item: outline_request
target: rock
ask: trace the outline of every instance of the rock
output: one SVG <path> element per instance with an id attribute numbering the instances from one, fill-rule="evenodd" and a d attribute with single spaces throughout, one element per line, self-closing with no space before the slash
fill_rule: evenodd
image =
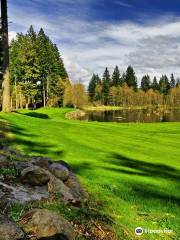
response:
<path id="1" fill-rule="evenodd" d="M 60 215 L 50 211 L 46 209 L 35 209 L 25 214 L 24 218 L 29 220 L 28 221 L 25 225 L 21 227 L 23 228 L 25 232 L 30 233 L 34 232 L 33 233 L 36 237 L 38 239 L 62 239 L 71 240 L 75 239 L 75 236 L 73 228 L 71 224 L 61 216 Z"/>
<path id="2" fill-rule="evenodd" d="M 62 160 L 58 160 L 58 161 L 55 162 L 59 164 L 60 164 L 65 167 L 69 170 L 70 173 L 72 170 L 71 166 L 66 162 Z"/>
<path id="3" fill-rule="evenodd" d="M 58 195 L 60 195 L 61 199 L 66 203 L 71 202 L 76 202 L 76 200 L 73 196 L 70 190 L 61 180 L 57 178 L 52 175 L 51 174 L 50 181 L 48 183 L 48 191 L 51 193 Z"/>
<path id="4" fill-rule="evenodd" d="M 12 164 L 14 164 L 14 168 L 19 172 L 23 171 L 24 169 L 33 166 L 29 163 L 31 162 L 25 161 L 17 161 Z"/>
<path id="5" fill-rule="evenodd" d="M 32 187 L 19 184 L 10 184 L 4 183 L 0 181 L 0 207 L 2 208 L 8 206 L 13 203 L 19 204 L 23 204 L 35 201 L 39 201 L 44 199 L 48 199 L 49 198 L 49 194 L 46 186 L 41 186 Z"/>
<path id="6" fill-rule="evenodd" d="M 47 184 L 50 178 L 49 175 L 48 171 L 45 170 L 37 166 L 33 166 L 26 168 L 23 171 L 22 169 L 20 181 L 25 184 L 28 184 L 34 186 L 41 186 Z"/>
<path id="7" fill-rule="evenodd" d="M 59 163 L 52 163 L 50 166 L 50 170 L 53 175 L 58 178 L 62 180 L 62 181 L 66 181 L 68 179 L 69 175 L 69 170 L 67 169 L 68 168 Z"/>
<path id="8" fill-rule="evenodd" d="M 26 238 L 24 233 L 22 229 L 14 222 L 10 220 L 6 217 L 2 215 L 0 215 L 0 240 L 25 240 Z"/>
<path id="9" fill-rule="evenodd" d="M 1 154 L 0 155 L 0 169 L 3 168 L 7 168 L 12 166 L 12 163 L 9 161 L 8 160 L 6 156 Z"/>
<path id="10" fill-rule="evenodd" d="M 78 178 L 71 172 L 67 181 L 65 182 L 66 186 L 68 186 L 74 198 L 75 198 L 79 201 L 82 201 L 80 200 L 84 199 L 88 198 L 88 194 L 86 193 L 81 185 L 81 184 Z"/>
<path id="11" fill-rule="evenodd" d="M 48 170 L 51 163 L 52 163 L 51 159 L 42 157 L 40 156 L 34 157 L 36 156 L 30 158 L 33 159 L 29 162 L 33 165 L 35 165 Z"/>

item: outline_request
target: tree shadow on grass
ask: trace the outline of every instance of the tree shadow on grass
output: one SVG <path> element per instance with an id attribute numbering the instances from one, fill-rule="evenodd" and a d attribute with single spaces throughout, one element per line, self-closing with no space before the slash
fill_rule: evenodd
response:
<path id="1" fill-rule="evenodd" d="M 24 150 L 27 154 L 34 153 L 32 154 L 43 155 L 49 154 L 54 155 L 56 155 L 60 157 L 64 154 L 64 151 L 60 150 L 55 150 L 56 146 L 51 144 L 48 144 L 36 141 L 35 140 L 38 135 L 32 134 L 27 133 L 25 129 L 14 124 L 5 122 L 6 121 L 6 119 L 1 116 L 0 117 L 3 120 L 0 120 L 0 132 L 1 136 L 0 141 L 0 145 L 9 145 L 7 146 L 19 145 L 23 146 Z M 10 133 L 12 133 L 15 135 L 12 137 L 10 137 Z M 23 137 L 28 137 L 28 139 L 23 139 L 25 138 Z M 29 140 L 31 138 L 33 138 L 33 141 Z M 5 121 L 1 121 L 4 120 L 5 120 Z"/>
<path id="2" fill-rule="evenodd" d="M 178 186 L 180 178 L 180 171 L 172 167 L 162 164 L 156 164 L 130 158 L 116 153 L 112 153 L 110 159 L 110 164 L 115 166 L 109 167 L 103 167 L 103 169 L 121 174 L 125 174 L 133 177 L 132 179 L 128 178 L 127 182 L 127 186 L 131 189 L 134 195 L 147 200 L 154 199 L 160 199 L 158 200 L 174 203 L 180 206 L 180 197 L 176 193 L 174 193 L 175 195 L 168 194 L 168 188 L 165 193 L 163 187 L 158 187 L 152 184 L 146 184 L 144 181 L 138 178 L 137 182 L 135 176 L 144 177 L 148 177 L 150 183 L 152 178 L 157 179 L 163 183 L 163 181 L 167 181 L 178 189 Z"/>
<path id="3" fill-rule="evenodd" d="M 76 174 L 83 175 L 86 171 L 93 170 L 93 165 L 88 162 L 81 162 L 83 163 L 78 163 L 74 164 L 76 163 L 71 163 L 71 167 L 74 173 L 75 172 Z"/>
<path id="4" fill-rule="evenodd" d="M 180 179 L 180 171 L 172 167 L 163 164 L 159 164 L 151 163 L 139 160 L 132 159 L 122 155 L 121 154 L 113 153 L 110 159 L 112 160 L 109 162 L 116 166 L 114 167 L 105 167 L 105 169 L 127 174 L 132 175 L 145 176 L 150 177 L 154 177 L 169 180 L 179 181 Z M 122 168 L 126 166 L 126 169 Z"/>
<path id="5" fill-rule="evenodd" d="M 49 119 L 49 116 L 46 114 L 34 112 L 23 113 L 16 111 L 15 112 L 15 113 L 27 116 L 35 118 L 45 119 Z"/>

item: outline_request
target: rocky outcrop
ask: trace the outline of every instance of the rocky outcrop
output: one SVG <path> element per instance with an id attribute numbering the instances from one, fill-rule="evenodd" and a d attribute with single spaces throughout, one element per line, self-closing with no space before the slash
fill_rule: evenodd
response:
<path id="1" fill-rule="evenodd" d="M 83 199 L 86 198 L 84 199 L 88 198 L 88 196 L 87 192 L 85 192 L 77 177 L 71 172 L 70 173 L 70 174 L 66 182 L 65 183 L 68 188 L 69 188 L 71 193 L 77 201 L 81 201 L 82 197 Z"/>
<path id="2" fill-rule="evenodd" d="M 20 226 L 16 223 L 8 219 L 5 215 L 12 204 L 27 204 L 44 200 L 50 201 L 51 199 L 56 198 L 63 203 L 77 207 L 80 202 L 86 200 L 88 196 L 85 192 L 78 179 L 73 173 L 71 167 L 65 162 L 61 160 L 59 161 L 53 161 L 50 159 L 42 157 L 32 157 L 24 156 L 14 151 L 7 147 L 3 147 L 0 152 L 0 229 L 0 240 L 11 240 L 38 239 L 42 240 L 44 239 L 48 240 L 52 239 L 71 240 L 75 239 L 75 236 L 72 225 L 60 215 L 52 212 L 46 209 L 35 209 L 27 213 L 22 217 L 26 219 Z"/>
<path id="3" fill-rule="evenodd" d="M 24 157 L 25 161 L 10 161 L 5 156 L 0 154 L 1 158 L 0 159 L 0 198 L 1 206 L 7 203 L 7 205 L 10 203 L 18 203 L 22 204 L 25 203 L 44 199 L 48 199 L 52 194 L 60 196 L 60 200 L 65 203 L 72 203 L 79 202 L 86 199 L 88 196 L 84 190 L 77 177 L 73 173 L 71 167 L 65 162 L 61 160 L 56 162 L 50 159 L 41 157 Z M 20 159 L 23 159 L 22 155 Z"/>
<path id="4" fill-rule="evenodd" d="M 21 176 L 20 181 L 25 184 L 28 184 L 32 186 L 41 186 L 46 185 L 49 181 L 50 179 L 49 172 L 40 167 L 36 166 L 31 166 L 26 168 L 21 171 Z"/>
<path id="5" fill-rule="evenodd" d="M 35 201 L 39 201 L 44 199 L 48 199 L 50 195 L 48 192 L 46 187 L 41 187 L 37 186 L 33 187 L 27 185 L 23 185 L 18 183 L 14 184 L 8 184 L 1 181 L 0 182 L 0 206 L 2 209 L 6 208 L 12 204 L 24 204 Z"/>
<path id="6" fill-rule="evenodd" d="M 0 215 L 0 240 L 25 240 L 26 238 L 24 231 L 13 221 L 8 219 L 6 216 L 2 215 Z"/>
<path id="7" fill-rule="evenodd" d="M 50 166 L 50 170 L 53 175 L 63 181 L 64 181 L 68 180 L 70 173 L 66 166 L 61 165 L 63 164 L 56 163 L 52 163 Z"/>
<path id="8" fill-rule="evenodd" d="M 35 209 L 31 211 L 26 213 L 23 217 L 27 219 L 26 224 L 22 226 L 22 227 L 27 234 L 33 234 L 37 239 L 41 239 L 45 238 L 49 239 L 50 238 L 57 237 L 57 239 L 64 239 L 71 240 L 75 239 L 75 234 L 72 225 L 61 216 L 60 215 L 46 209 Z"/>
<path id="9" fill-rule="evenodd" d="M 51 193 L 59 195 L 61 199 L 64 203 L 76 202 L 80 200 L 78 199 L 76 199 L 76 197 L 72 195 L 72 194 L 69 188 L 59 179 L 58 179 L 52 175 L 50 178 L 50 181 L 48 183 L 48 191 Z"/>

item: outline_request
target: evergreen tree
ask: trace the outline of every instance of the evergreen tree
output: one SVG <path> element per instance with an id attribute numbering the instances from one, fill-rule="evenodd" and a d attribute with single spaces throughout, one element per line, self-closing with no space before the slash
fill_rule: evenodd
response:
<path id="1" fill-rule="evenodd" d="M 102 86 L 102 94 L 103 102 L 106 106 L 108 103 L 108 98 L 110 89 L 111 81 L 110 75 L 108 69 L 109 68 L 106 68 L 104 74 L 103 73 Z"/>
<path id="2" fill-rule="evenodd" d="M 145 77 L 144 75 L 141 81 L 141 89 L 146 92 L 151 88 L 151 81 L 149 75 L 145 75 Z"/>
<path id="3" fill-rule="evenodd" d="M 97 73 L 96 78 L 96 85 L 101 85 L 102 83 L 101 79 Z"/>
<path id="4" fill-rule="evenodd" d="M 122 84 L 121 79 L 120 72 L 118 66 L 116 66 L 113 73 L 112 78 L 112 86 L 118 86 Z"/>
<path id="5" fill-rule="evenodd" d="M 64 82 L 66 79 L 68 82 L 68 76 L 62 59 L 61 58 L 59 51 L 56 45 L 51 42 L 49 38 L 45 34 L 42 28 L 41 28 L 39 32 L 37 40 L 38 40 L 38 56 L 40 68 L 40 79 L 43 93 L 44 105 L 45 106 L 50 96 L 54 95 L 58 96 L 60 94 L 61 96 L 59 100 L 60 105 L 64 104 L 62 98 L 63 94 L 63 90 L 64 88 L 60 86 L 60 81 Z"/>
<path id="6" fill-rule="evenodd" d="M 94 101 L 95 93 L 96 86 L 97 84 L 96 80 L 96 76 L 94 73 L 89 84 L 88 89 L 90 100 L 92 103 Z"/>
<path id="7" fill-rule="evenodd" d="M 53 101 L 57 101 L 60 106 L 63 102 L 63 97 L 65 85 L 69 82 L 68 76 L 61 57 L 59 52 L 57 46 L 51 42 L 44 32 L 42 28 L 37 35 L 34 30 L 32 26 L 31 26 L 26 35 L 18 34 L 16 40 L 12 41 L 10 49 L 10 66 L 11 80 L 12 84 L 16 86 L 21 83 L 27 83 L 35 84 L 37 88 L 36 101 L 41 101 L 45 107 L 48 102 L 50 102 L 50 98 L 53 98 Z"/>
<path id="8" fill-rule="evenodd" d="M 121 85 L 123 86 L 125 84 L 126 80 L 126 73 L 123 72 L 122 76 L 121 77 Z"/>
<path id="9" fill-rule="evenodd" d="M 45 108 L 48 98 L 48 77 L 51 73 L 51 69 L 53 61 L 51 61 L 51 57 L 52 53 L 51 51 L 49 42 L 50 42 L 49 38 L 46 36 L 42 28 L 41 28 L 38 34 L 37 39 L 37 51 L 39 68 L 40 72 L 39 76 L 39 80 L 41 84 L 40 87 L 42 93 L 43 99 L 43 104 Z"/>
<path id="10" fill-rule="evenodd" d="M 96 87 L 99 85 L 101 85 L 101 80 L 98 74 L 97 75 L 95 74 L 94 73 L 89 84 L 88 89 L 90 100 L 92 102 L 97 99 L 95 99 L 96 91 Z"/>
<path id="11" fill-rule="evenodd" d="M 128 86 L 133 88 L 135 91 L 137 88 L 137 79 L 135 75 L 134 69 L 130 66 L 129 65 L 126 72 L 126 76 L 125 81 Z"/>
<path id="12" fill-rule="evenodd" d="M 173 72 L 171 75 L 170 83 L 170 87 L 173 88 L 176 86 L 176 83 Z"/>
<path id="13" fill-rule="evenodd" d="M 151 88 L 155 91 L 159 91 L 159 85 L 156 77 L 154 77 L 153 82 L 151 86 Z"/>
<path id="14" fill-rule="evenodd" d="M 160 93 L 165 94 L 165 96 L 168 92 L 170 88 L 170 84 L 168 79 L 166 75 L 162 75 L 162 77 L 160 79 L 159 83 L 159 87 Z"/>

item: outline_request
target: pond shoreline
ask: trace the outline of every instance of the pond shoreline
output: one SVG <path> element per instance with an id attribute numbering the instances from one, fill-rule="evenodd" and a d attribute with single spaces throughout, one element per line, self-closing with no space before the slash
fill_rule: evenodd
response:
<path id="1" fill-rule="evenodd" d="M 170 108 L 160 107 L 156 108 L 151 107 L 151 108 L 148 107 L 144 108 L 140 107 L 134 108 L 136 107 L 126 108 L 115 108 L 110 107 L 106 108 L 96 108 L 96 110 L 92 110 L 92 107 L 87 110 L 79 110 L 77 109 L 73 111 L 66 113 L 65 118 L 71 120 L 91 121 L 104 122 L 117 122 L 121 123 L 140 122 L 144 123 L 151 122 L 179 122 L 180 120 L 180 108 Z"/>
<path id="2" fill-rule="evenodd" d="M 174 107 L 165 105 L 163 106 L 164 105 L 156 106 L 151 105 L 145 106 L 107 106 L 103 105 L 101 106 L 85 106 L 81 109 L 84 111 L 105 111 L 122 110 L 135 110 L 152 109 L 157 109 L 161 110 L 174 109 L 180 109 L 180 107 Z"/>

